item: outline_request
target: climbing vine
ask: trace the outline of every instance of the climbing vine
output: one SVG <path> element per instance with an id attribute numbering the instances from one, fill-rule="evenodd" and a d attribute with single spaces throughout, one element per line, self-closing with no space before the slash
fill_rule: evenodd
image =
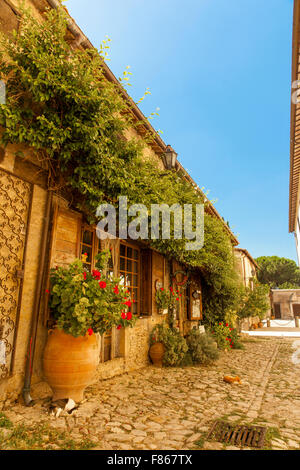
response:
<path id="1" fill-rule="evenodd" d="M 130 204 L 141 203 L 150 208 L 151 204 L 196 204 L 204 201 L 195 188 L 180 173 L 160 170 L 155 162 L 142 159 L 143 146 L 154 138 L 150 132 L 143 138 L 128 138 L 128 130 L 136 128 L 142 123 L 133 121 L 129 102 L 121 95 L 119 86 L 107 80 L 103 64 L 102 51 L 95 48 L 83 50 L 73 49 L 67 41 L 67 26 L 66 13 L 61 9 L 47 12 L 42 25 L 24 9 L 20 30 L 11 37 L 2 36 L 0 43 L 0 76 L 6 82 L 7 100 L 5 105 L 0 105 L 0 124 L 3 129 L 0 142 L 5 146 L 10 143 L 21 143 L 29 146 L 49 169 L 49 187 L 57 192 L 72 195 L 73 205 L 84 213 L 90 222 L 95 222 L 96 207 L 103 202 L 117 202 L 118 195 L 126 195 Z M 151 240 L 151 244 L 168 257 L 172 257 L 192 268 L 201 269 L 205 294 L 203 298 L 207 320 L 223 318 L 228 309 L 233 308 L 238 282 L 234 267 L 232 247 L 221 221 L 205 213 L 205 241 L 203 249 L 195 251 L 185 251 L 186 240 Z"/>

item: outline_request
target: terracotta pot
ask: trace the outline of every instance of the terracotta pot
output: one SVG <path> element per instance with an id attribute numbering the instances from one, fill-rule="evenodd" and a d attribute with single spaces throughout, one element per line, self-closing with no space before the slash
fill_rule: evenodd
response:
<path id="1" fill-rule="evenodd" d="M 258 328 L 262 328 L 263 327 L 263 323 L 261 322 L 258 323 Z"/>
<path id="2" fill-rule="evenodd" d="M 154 366 L 161 367 L 162 367 L 163 357 L 165 352 L 165 348 L 163 344 L 158 342 L 154 344 L 150 347 L 150 349 L 149 354 Z"/>
<path id="3" fill-rule="evenodd" d="M 48 340 L 45 348 L 43 361 L 44 373 L 45 378 L 54 393 L 52 400 L 71 398 L 76 402 L 80 402 L 83 398 L 84 389 L 90 384 L 94 376 L 98 362 L 98 354 L 97 339 L 95 334 L 85 336 L 76 338 L 57 329 L 49 332 Z"/>

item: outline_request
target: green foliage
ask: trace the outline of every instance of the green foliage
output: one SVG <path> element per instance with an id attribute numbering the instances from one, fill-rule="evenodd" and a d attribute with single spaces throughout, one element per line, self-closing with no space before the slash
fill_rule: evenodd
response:
<path id="1" fill-rule="evenodd" d="M 261 321 L 265 316 L 270 307 L 270 303 L 268 295 L 269 291 L 269 286 L 261 284 L 255 280 L 253 289 L 245 288 L 240 302 L 240 306 L 237 313 L 239 320 L 246 318 L 258 316 Z"/>
<path id="2" fill-rule="evenodd" d="M 2 144 L 21 143 L 33 148 L 50 172 L 50 186 L 73 202 L 74 206 L 84 213 L 90 222 L 95 222 L 96 208 L 103 202 L 117 203 L 118 195 L 127 195 L 128 204 L 143 203 L 150 213 L 150 204 L 191 204 L 206 203 L 193 185 L 188 182 L 180 172 L 160 170 L 155 162 L 141 158 L 143 145 L 154 139 L 150 132 L 142 139 L 128 138 L 128 129 L 137 128 L 141 123 L 133 123 L 128 102 L 121 96 L 119 88 L 105 78 L 102 55 L 104 50 L 91 49 L 79 50 L 70 47 L 66 40 L 67 20 L 65 13 L 60 9 L 45 13 L 45 21 L 41 24 L 24 10 L 19 31 L 12 40 L 2 35 L 0 43 L 0 77 L 6 81 L 7 99 L 6 105 L 0 105 L 0 124 L 4 130 L 1 139 Z M 203 285 L 203 304 L 206 323 L 211 324 L 216 320 L 224 319 L 227 311 L 235 309 L 238 280 L 235 272 L 231 242 L 220 219 L 205 213 L 205 244 L 201 250 L 187 251 L 185 247 L 186 240 L 174 240 L 174 220 L 171 229 L 171 240 L 151 240 L 151 245 L 165 255 L 193 268 L 201 270 Z"/>
<path id="3" fill-rule="evenodd" d="M 165 348 L 165 352 L 163 360 L 163 365 L 167 367 L 170 366 L 180 366 L 188 350 L 188 347 L 186 342 L 177 329 L 169 328 L 162 324 L 157 324 L 154 328 L 151 333 L 150 338 L 150 346 L 156 342 L 162 342 Z"/>
<path id="4" fill-rule="evenodd" d="M 289 259 L 276 256 L 263 256 L 256 259 L 256 261 L 260 268 L 257 275 L 258 279 L 262 284 L 266 284 L 272 288 L 300 288 L 300 270 L 295 261 Z"/>
<path id="5" fill-rule="evenodd" d="M 51 269 L 51 287 L 50 308 L 58 328 L 75 337 L 84 336 L 88 331 L 102 334 L 116 326 L 124 327 L 133 325 L 136 319 L 128 310 L 131 305 L 128 292 L 124 286 L 120 285 L 120 280 L 114 278 L 105 276 L 108 257 L 108 252 L 102 252 L 99 256 L 99 260 L 97 265 L 97 269 L 91 273 L 84 270 L 82 262 L 77 260 L 71 264 L 66 268 Z"/>
<path id="6" fill-rule="evenodd" d="M 243 347 L 239 340 L 238 333 L 236 329 L 231 327 L 228 323 L 219 322 L 214 325 L 211 331 L 213 337 L 217 343 L 219 349 L 223 350 L 228 349 L 226 350 L 235 349 L 242 349 Z"/>
<path id="7" fill-rule="evenodd" d="M 166 290 L 163 288 L 161 288 L 157 290 L 155 295 L 155 299 L 158 309 L 168 309 L 174 307 L 176 301 L 175 298 L 175 294 L 172 289 Z"/>
<path id="8" fill-rule="evenodd" d="M 230 343 L 232 345 L 233 349 L 244 349 L 244 345 L 241 343 L 239 334 L 237 328 L 231 328 L 230 332 L 228 336 L 229 340 L 231 340 Z"/>
<path id="9" fill-rule="evenodd" d="M 5 416 L 6 415 L 1 412 L 0 413 L 0 428 L 4 428 L 8 429 L 13 427 L 13 424 L 10 419 Z"/>
<path id="10" fill-rule="evenodd" d="M 206 333 L 200 333 L 199 330 L 194 329 L 189 332 L 186 339 L 188 347 L 188 352 L 190 355 L 193 363 L 198 364 L 209 364 L 219 358 L 219 352 L 211 335 Z"/>

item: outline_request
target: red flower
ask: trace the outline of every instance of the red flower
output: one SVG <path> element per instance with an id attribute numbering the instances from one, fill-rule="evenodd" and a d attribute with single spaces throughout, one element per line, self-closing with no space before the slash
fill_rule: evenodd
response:
<path id="1" fill-rule="evenodd" d="M 100 281 L 99 284 L 100 288 L 106 288 L 106 284 L 107 285 L 105 281 Z"/>
<path id="2" fill-rule="evenodd" d="M 126 318 L 126 313 L 124 312 L 121 313 L 121 317 L 124 321 Z"/>
<path id="3" fill-rule="evenodd" d="M 179 298 L 176 298 L 176 301 L 179 301 Z"/>
<path id="4" fill-rule="evenodd" d="M 83 273 L 84 280 L 86 280 L 87 276 L 87 272 L 85 270 Z"/>
<path id="5" fill-rule="evenodd" d="M 164 291 L 164 288 L 160 288 L 161 291 Z"/>
<path id="6" fill-rule="evenodd" d="M 129 312 L 127 314 L 127 320 L 131 320 L 132 318 L 132 314 L 133 313 Z"/>
<path id="7" fill-rule="evenodd" d="M 98 270 L 93 270 L 92 273 L 93 277 L 97 280 L 100 280 L 101 274 Z"/>
<path id="8" fill-rule="evenodd" d="M 122 326 L 120 325 L 118 325 L 117 328 L 117 330 L 120 330 Z"/>
<path id="9" fill-rule="evenodd" d="M 90 337 L 93 333 L 93 329 L 91 328 L 89 328 L 87 332 L 88 332 L 88 333 Z"/>
<path id="10" fill-rule="evenodd" d="M 132 304 L 130 300 L 129 300 L 125 302 L 125 305 L 129 307 L 131 307 Z"/>
<path id="11" fill-rule="evenodd" d="M 47 289 L 44 291 L 48 294 L 50 294 L 50 291 Z"/>
<path id="12" fill-rule="evenodd" d="M 227 322 L 226 325 L 227 328 L 229 326 Z"/>
<path id="13" fill-rule="evenodd" d="M 223 323 L 219 323 L 219 326 L 223 325 L 221 324 Z"/>
<path id="14" fill-rule="evenodd" d="M 119 294 L 119 290 L 117 284 L 114 289 L 114 293 L 118 295 Z"/>

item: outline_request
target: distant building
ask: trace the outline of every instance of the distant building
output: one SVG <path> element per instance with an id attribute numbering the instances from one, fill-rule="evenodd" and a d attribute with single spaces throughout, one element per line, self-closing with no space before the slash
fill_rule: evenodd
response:
<path id="1" fill-rule="evenodd" d="M 292 319 L 300 315 L 300 289 L 272 289 L 270 296 L 271 300 L 272 314 L 275 319 Z"/>
<path id="2" fill-rule="evenodd" d="M 237 268 L 240 275 L 243 281 L 244 286 L 253 289 L 253 281 L 256 276 L 259 267 L 255 261 L 246 249 L 239 248 L 235 247 L 234 250 L 235 256 L 237 263 Z"/>

